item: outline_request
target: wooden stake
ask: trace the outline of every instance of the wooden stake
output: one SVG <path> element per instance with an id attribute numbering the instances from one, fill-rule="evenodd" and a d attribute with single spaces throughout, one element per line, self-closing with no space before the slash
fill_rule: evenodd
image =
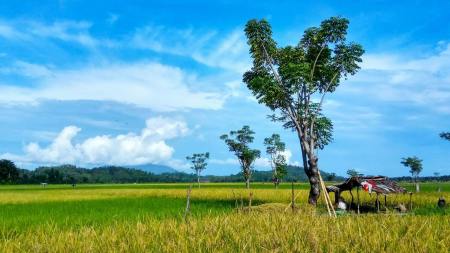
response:
<path id="1" fill-rule="evenodd" d="M 291 182 L 291 202 L 292 212 L 296 211 L 295 210 L 295 199 L 294 188 L 294 184 L 295 183 Z"/>
<path id="2" fill-rule="evenodd" d="M 410 196 L 409 207 L 410 211 L 412 211 L 412 192 L 409 192 Z"/>
<path id="3" fill-rule="evenodd" d="M 387 212 L 388 211 L 387 206 L 387 195 L 384 195 L 384 201 L 385 211 Z"/>
<path id="4" fill-rule="evenodd" d="M 357 213 L 360 214 L 360 200 L 359 189 L 359 185 L 357 188 Z"/>
<path id="5" fill-rule="evenodd" d="M 243 202 L 243 198 L 241 193 L 240 198 L 241 203 L 240 208 L 241 212 L 243 209 L 243 204 L 244 206 Z"/>
<path id="6" fill-rule="evenodd" d="M 380 193 L 377 193 L 376 196 L 376 202 L 377 212 L 381 211 L 380 210 L 379 194 Z"/>
<path id="7" fill-rule="evenodd" d="M 191 184 L 187 191 L 187 200 L 186 209 L 184 215 L 184 217 L 185 221 L 186 221 L 188 213 L 189 213 L 190 209 L 190 198 L 192 187 L 192 186 Z"/>

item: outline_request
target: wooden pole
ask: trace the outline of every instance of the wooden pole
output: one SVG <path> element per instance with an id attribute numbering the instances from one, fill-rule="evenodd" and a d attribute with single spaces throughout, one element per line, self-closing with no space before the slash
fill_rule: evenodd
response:
<path id="1" fill-rule="evenodd" d="M 235 208 L 238 212 L 238 201 L 236 197 L 236 195 L 234 191 L 235 190 L 232 190 L 233 196 L 233 197 L 235 200 Z"/>
<path id="2" fill-rule="evenodd" d="M 410 212 L 412 209 L 412 192 L 409 192 L 410 196 L 409 205 Z"/>
<path id="3" fill-rule="evenodd" d="M 240 208 L 242 212 L 243 209 L 243 204 L 244 206 L 243 202 L 243 198 L 241 193 L 240 198 L 241 203 Z"/>
<path id="4" fill-rule="evenodd" d="M 385 193 L 384 197 L 384 201 L 385 211 L 387 212 L 388 211 L 387 204 L 387 196 Z"/>
<path id="5" fill-rule="evenodd" d="M 381 211 L 380 210 L 379 194 L 380 193 L 377 193 L 376 196 L 376 202 L 377 212 Z"/>
<path id="6" fill-rule="evenodd" d="M 331 216 L 337 217 L 333 205 L 331 201 L 328 193 L 326 189 L 325 185 L 321 176 L 320 171 L 318 171 L 319 178 L 321 186 L 322 186 L 322 190 L 324 194 L 326 203 L 327 205 L 327 209 L 330 217 Z M 331 208 L 331 212 L 330 210 Z"/>
<path id="7" fill-rule="evenodd" d="M 190 209 L 190 198 L 192 187 L 192 186 L 191 184 L 187 191 L 187 198 L 186 209 L 184 215 L 184 217 L 185 221 L 186 221 L 188 213 L 189 213 Z"/>
<path id="8" fill-rule="evenodd" d="M 357 188 L 357 213 L 360 214 L 360 198 L 359 189 L 359 185 Z"/>
<path id="9" fill-rule="evenodd" d="M 291 204 L 292 212 L 296 211 L 295 210 L 295 201 L 294 186 L 294 182 L 291 182 Z"/>
<path id="10" fill-rule="evenodd" d="M 253 196 L 253 192 L 250 192 L 249 197 L 249 203 L 248 208 L 249 206 L 249 213 L 251 211 L 252 201 Z"/>

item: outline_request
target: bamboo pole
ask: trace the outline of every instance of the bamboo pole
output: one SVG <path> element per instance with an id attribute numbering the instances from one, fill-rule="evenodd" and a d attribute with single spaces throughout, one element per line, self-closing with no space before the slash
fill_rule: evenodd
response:
<path id="1" fill-rule="evenodd" d="M 332 216 L 337 217 L 333 206 L 328 193 L 326 189 L 325 185 L 321 176 L 320 171 L 318 171 L 319 178 L 321 186 L 322 186 L 322 190 L 324 194 L 326 203 L 327 205 L 327 209 L 330 217 Z M 331 212 L 330 210 L 331 208 Z"/>

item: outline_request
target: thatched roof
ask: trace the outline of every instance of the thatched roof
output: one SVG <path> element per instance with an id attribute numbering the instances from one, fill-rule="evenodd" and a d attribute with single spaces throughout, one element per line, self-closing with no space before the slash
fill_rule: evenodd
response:
<path id="1" fill-rule="evenodd" d="M 406 189 L 400 186 L 395 182 L 391 180 L 387 177 L 381 176 L 356 176 L 348 179 L 343 183 L 330 186 L 326 187 L 328 192 L 338 192 L 347 191 L 352 189 L 356 187 L 362 187 L 363 190 L 370 192 L 374 192 L 382 194 L 401 193 L 405 193 Z"/>

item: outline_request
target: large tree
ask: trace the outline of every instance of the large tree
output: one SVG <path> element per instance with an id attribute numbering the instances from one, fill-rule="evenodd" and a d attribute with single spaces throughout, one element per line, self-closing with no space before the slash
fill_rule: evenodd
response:
<path id="1" fill-rule="evenodd" d="M 277 189 L 279 184 L 284 177 L 287 173 L 287 168 L 285 155 L 282 153 L 285 152 L 285 143 L 281 141 L 280 135 L 276 134 L 271 134 L 273 135 L 264 139 L 264 144 L 266 147 L 266 152 L 270 157 L 270 163 L 272 170 L 272 175 L 275 186 Z"/>
<path id="2" fill-rule="evenodd" d="M 273 111 L 272 120 L 284 122 L 284 127 L 292 129 L 296 132 L 299 138 L 304 170 L 309 179 L 311 187 L 309 195 L 309 203 L 315 205 L 320 195 L 320 181 L 318 162 L 317 149 L 323 149 L 332 139 L 332 121 L 322 114 L 322 106 L 326 94 L 334 92 L 344 78 L 350 75 L 354 75 L 358 70 L 361 57 L 364 51 L 361 45 L 346 42 L 347 29 L 349 21 L 345 18 L 333 17 L 322 22 L 320 26 L 307 29 L 297 45 L 293 46 L 278 47 L 272 36 L 271 25 L 265 20 L 250 20 L 246 25 L 245 31 L 253 60 L 252 69 L 244 74 L 243 80 L 261 104 L 265 104 Z"/>
<path id="3" fill-rule="evenodd" d="M 419 191 L 419 187 L 418 182 L 417 180 L 419 175 L 423 169 L 422 162 L 422 160 L 415 156 L 411 157 L 402 158 L 401 164 L 402 164 L 410 169 L 409 171 L 411 174 L 412 178 L 414 178 L 414 181 L 416 185 L 416 189 L 417 193 Z"/>
<path id="4" fill-rule="evenodd" d="M 9 160 L 4 159 L 0 160 L 0 183 L 15 183 L 19 176 L 19 171 L 14 162 L 13 162 Z"/>
<path id="5" fill-rule="evenodd" d="M 197 181 L 199 189 L 200 187 L 200 174 L 207 166 L 207 161 L 209 158 L 209 152 L 205 152 L 207 153 L 198 153 L 194 154 L 191 156 L 187 156 L 186 159 L 192 163 L 191 170 L 192 168 L 195 172 L 197 176 Z"/>
<path id="6" fill-rule="evenodd" d="M 238 160 L 240 164 L 245 182 L 246 182 L 246 188 L 249 189 L 250 187 L 250 182 L 252 171 L 252 167 L 255 160 L 260 157 L 260 151 L 256 149 L 250 149 L 249 144 L 253 142 L 255 133 L 251 130 L 249 126 L 243 126 L 242 129 L 234 131 L 230 131 L 229 135 L 227 134 L 222 135 L 220 138 L 225 141 L 230 151 L 234 153 Z"/>

